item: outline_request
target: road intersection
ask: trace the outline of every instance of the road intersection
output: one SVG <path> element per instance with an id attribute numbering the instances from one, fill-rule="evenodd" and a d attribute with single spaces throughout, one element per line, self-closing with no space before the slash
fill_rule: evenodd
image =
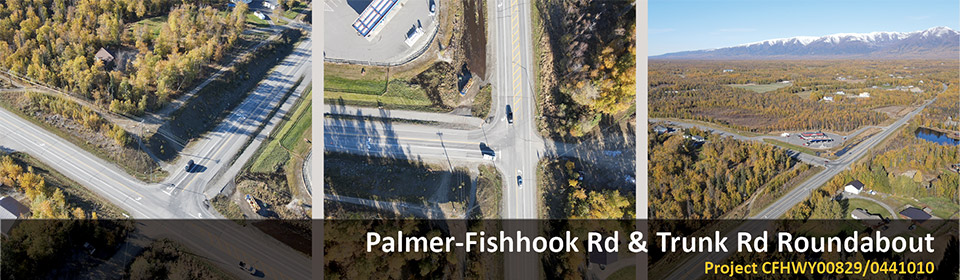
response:
<path id="1" fill-rule="evenodd" d="M 293 52 L 277 64 L 267 77 L 214 129 L 190 143 L 174 166 L 172 174 L 159 184 L 150 184 L 137 180 L 116 166 L 37 126 L 4 109 L 0 109 L 0 145 L 14 150 L 28 153 L 54 168 L 65 176 L 83 185 L 128 212 L 132 218 L 141 220 L 180 219 L 223 219 L 220 215 L 210 208 L 204 193 L 209 188 L 219 188 L 213 185 L 219 174 L 231 164 L 234 156 L 243 150 L 249 138 L 257 132 L 274 110 L 283 103 L 287 92 L 302 78 L 301 83 L 309 83 L 311 39 L 308 35 L 294 48 Z M 237 261 L 249 255 L 239 254 L 250 250 L 262 252 L 258 257 L 262 262 L 261 270 L 268 275 L 274 275 L 289 279 L 308 279 L 311 274 L 309 258 L 288 248 L 274 246 L 251 239 L 229 245 L 242 248 L 213 247 L 208 245 L 226 238 L 230 234 L 213 234 L 209 231 L 204 235 L 179 236 L 190 245 L 206 246 L 204 250 L 231 250 L 206 256 L 233 271 Z M 184 167 L 189 160 L 195 161 L 198 166 L 188 171 Z M 248 230 L 230 222 L 226 227 L 239 231 Z M 311 26 L 300 23 L 294 26 L 309 31 Z"/>

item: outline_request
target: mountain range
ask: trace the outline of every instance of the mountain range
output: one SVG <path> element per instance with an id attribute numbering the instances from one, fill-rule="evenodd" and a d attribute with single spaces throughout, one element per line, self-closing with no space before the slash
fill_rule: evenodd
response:
<path id="1" fill-rule="evenodd" d="M 718 60 L 790 59 L 952 59 L 960 58 L 960 32 L 947 27 L 941 26 L 919 31 L 908 32 L 841 33 L 819 37 L 803 36 L 768 40 L 729 47 L 706 50 L 687 51 L 671 53 L 649 57 L 653 59 L 695 59 Z"/>

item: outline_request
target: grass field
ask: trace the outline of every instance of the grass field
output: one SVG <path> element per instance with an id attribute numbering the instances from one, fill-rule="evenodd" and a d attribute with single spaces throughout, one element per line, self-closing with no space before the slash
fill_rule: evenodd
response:
<path id="1" fill-rule="evenodd" d="M 386 93 L 382 95 L 349 93 L 333 91 L 325 91 L 324 98 L 326 104 L 340 104 L 369 107 L 376 107 L 382 104 L 385 109 L 399 109 L 429 111 L 440 111 L 440 109 L 432 107 L 433 103 L 429 99 L 421 88 L 415 85 L 411 85 L 399 80 L 392 80 L 388 85 Z"/>
<path id="2" fill-rule="evenodd" d="M 246 16 L 246 21 L 248 24 L 260 27 L 265 27 L 270 25 L 270 23 L 265 20 L 259 18 L 251 12 L 248 12 Z"/>
<path id="3" fill-rule="evenodd" d="M 311 127 L 312 121 L 312 93 L 307 86 L 307 92 L 298 103 L 294 110 L 276 130 L 267 143 L 261 147 L 250 168 L 250 172 L 261 173 L 268 173 L 276 171 L 287 164 L 291 156 L 291 152 L 295 153 L 298 151 L 304 152 L 309 149 L 309 144 L 302 140 L 305 138 L 310 138 L 306 134 Z"/>
<path id="4" fill-rule="evenodd" d="M 858 208 L 864 209 L 870 213 L 875 214 L 879 214 L 886 218 L 891 218 L 895 217 L 896 213 L 891 213 L 884 208 L 880 205 L 874 202 L 862 199 L 853 198 L 848 200 L 848 215 L 844 218 L 849 218 L 849 213 Z"/>
<path id="5" fill-rule="evenodd" d="M 306 4 L 299 1 L 297 1 L 294 6 L 287 10 L 282 13 L 283 17 L 285 17 L 289 19 L 293 19 L 299 14 L 303 12 L 308 8 Z"/>
<path id="6" fill-rule="evenodd" d="M 160 16 L 148 18 L 138 21 L 129 25 L 128 31 L 132 31 L 135 26 L 140 25 L 145 25 L 148 31 L 150 31 L 152 38 L 158 36 L 162 25 L 164 23 L 167 21 L 167 15 L 162 15 L 164 16 Z"/>
<path id="7" fill-rule="evenodd" d="M 778 83 L 773 83 L 771 84 L 734 84 L 728 85 L 732 87 L 740 88 L 752 91 L 759 93 L 763 93 L 779 89 L 785 87 L 789 86 L 792 84 Z"/>
<path id="8" fill-rule="evenodd" d="M 818 153 L 812 149 L 801 146 L 796 145 L 781 141 L 772 139 L 764 139 L 764 142 L 770 143 L 779 146 L 797 151 L 811 155 L 816 156 L 818 156 Z"/>

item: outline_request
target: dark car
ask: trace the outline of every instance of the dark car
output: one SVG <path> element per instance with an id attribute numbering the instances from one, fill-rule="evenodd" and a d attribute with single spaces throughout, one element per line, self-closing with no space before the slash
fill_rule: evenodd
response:
<path id="1" fill-rule="evenodd" d="M 517 178 L 518 188 L 522 188 L 522 172 L 519 170 L 517 170 Z"/>
<path id="2" fill-rule="evenodd" d="M 192 170 L 195 165 L 195 162 L 193 160 L 189 160 L 185 168 L 186 171 L 189 172 Z"/>
<path id="3" fill-rule="evenodd" d="M 507 105 L 506 108 L 506 114 L 507 120 L 509 124 L 513 124 L 513 113 L 510 105 Z"/>
<path id="4" fill-rule="evenodd" d="M 489 160 L 494 160 L 496 157 L 495 151 L 484 143 L 480 142 L 482 143 L 479 144 L 481 152 L 483 158 Z"/>

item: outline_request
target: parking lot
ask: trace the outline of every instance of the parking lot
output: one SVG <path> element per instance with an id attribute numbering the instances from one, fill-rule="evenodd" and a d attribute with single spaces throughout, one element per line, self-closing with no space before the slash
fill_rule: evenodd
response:
<path id="1" fill-rule="evenodd" d="M 324 54 L 326 58 L 345 60 L 356 62 L 391 63 L 403 62 L 428 44 L 438 25 L 435 16 L 439 16 L 441 2 L 433 0 L 398 0 L 395 5 L 367 37 L 363 37 L 352 25 L 372 0 L 324 0 L 324 35 L 325 39 Z M 411 46 L 406 42 L 408 33 L 418 28 L 422 28 L 423 33 Z M 430 5 L 436 3 L 436 13 L 431 14 Z"/>
<path id="2" fill-rule="evenodd" d="M 776 138 L 777 140 L 800 146 L 807 147 L 813 149 L 830 149 L 835 147 L 839 147 L 845 140 L 842 135 L 827 132 L 823 132 L 831 141 L 820 142 L 810 141 L 804 139 L 800 137 L 800 132 L 792 132 L 786 137 L 780 136 Z"/>

